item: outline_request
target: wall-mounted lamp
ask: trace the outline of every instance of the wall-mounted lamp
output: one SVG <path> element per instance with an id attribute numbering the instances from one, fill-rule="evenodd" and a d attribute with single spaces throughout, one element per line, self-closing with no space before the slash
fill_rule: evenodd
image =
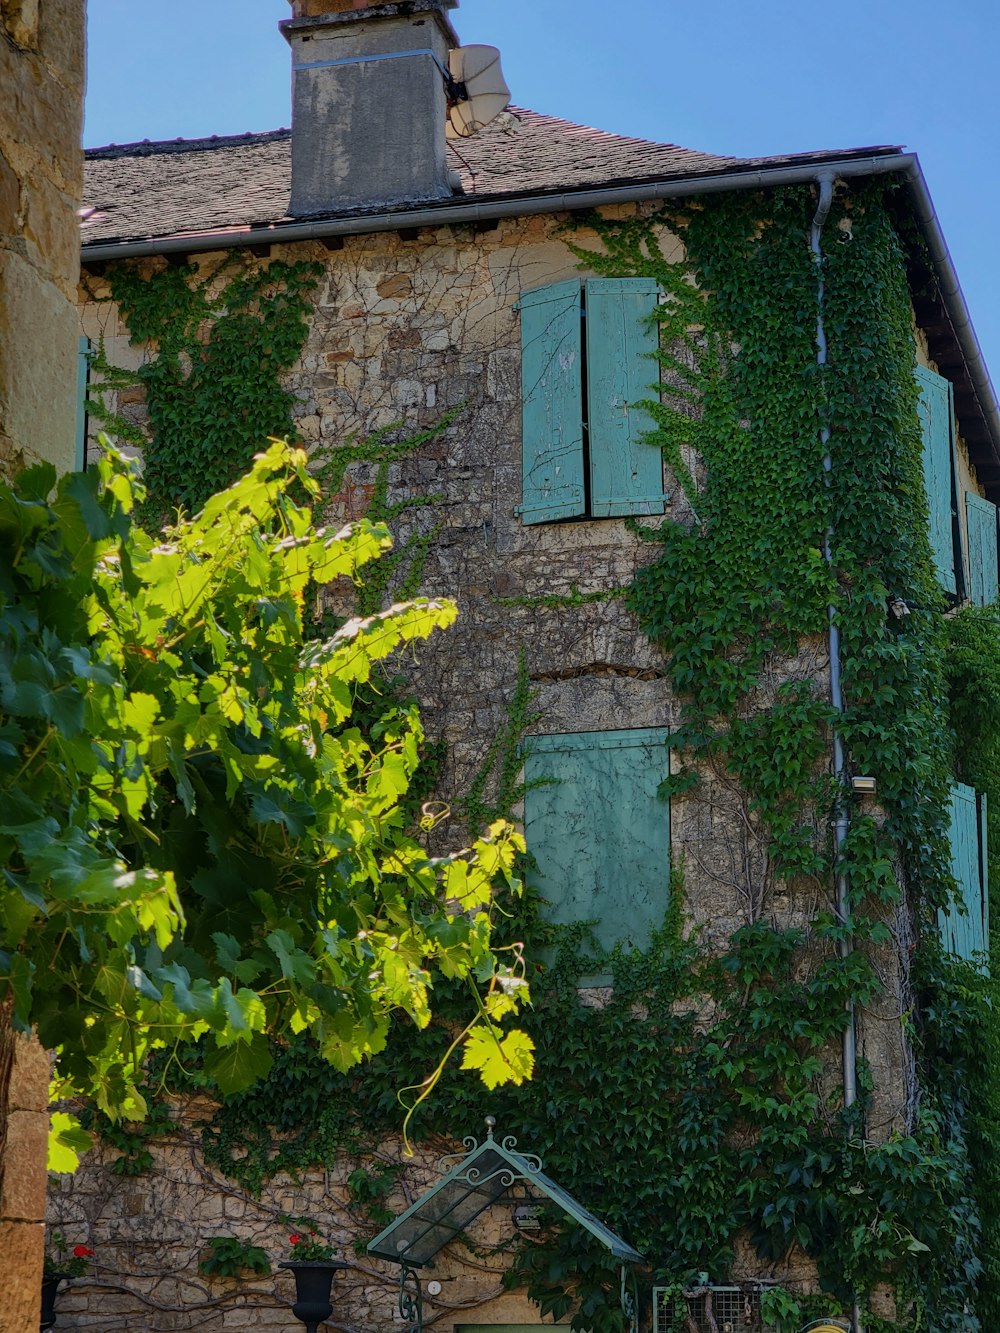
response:
<path id="1" fill-rule="evenodd" d="M 855 795 L 874 795 L 877 790 L 877 786 L 876 779 L 871 776 L 856 776 L 851 778 L 851 786 L 852 790 Z"/>
<path id="2" fill-rule="evenodd" d="M 515 1205 L 513 1211 L 513 1219 L 515 1227 L 522 1232 L 537 1232 L 541 1230 L 541 1223 L 538 1206 L 534 1204 L 521 1202 Z"/>

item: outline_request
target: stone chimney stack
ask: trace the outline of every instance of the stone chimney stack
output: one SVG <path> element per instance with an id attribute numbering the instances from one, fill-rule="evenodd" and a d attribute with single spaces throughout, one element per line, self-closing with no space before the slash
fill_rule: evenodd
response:
<path id="1" fill-rule="evenodd" d="M 445 157 L 446 92 L 443 72 L 448 69 L 448 51 L 460 44 L 446 14 L 459 0 L 389 0 L 380 4 L 359 0 L 290 0 L 293 17 L 279 24 L 291 47 L 293 74 L 291 215 L 308 216 L 354 208 L 386 206 L 448 198 L 453 192 Z"/>

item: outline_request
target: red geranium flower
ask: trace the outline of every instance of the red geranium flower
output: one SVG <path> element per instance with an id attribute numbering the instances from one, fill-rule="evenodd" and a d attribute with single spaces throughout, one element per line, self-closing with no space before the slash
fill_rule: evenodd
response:
<path id="1" fill-rule="evenodd" d="M 72 1252 L 74 1257 L 79 1258 L 85 1258 L 94 1257 L 95 1252 L 90 1248 L 81 1244 L 79 1244 L 74 1247 Z"/>
<path id="2" fill-rule="evenodd" d="M 289 1241 L 293 1246 L 299 1244 L 302 1238 L 300 1234 L 294 1233 L 289 1236 Z"/>

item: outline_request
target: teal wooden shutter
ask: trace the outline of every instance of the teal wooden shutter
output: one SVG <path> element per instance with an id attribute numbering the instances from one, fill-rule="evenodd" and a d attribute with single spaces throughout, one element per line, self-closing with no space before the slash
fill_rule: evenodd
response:
<path id="1" fill-rule="evenodd" d="M 977 605 L 984 606 L 996 602 L 1000 589 L 998 582 L 998 513 L 996 505 L 967 491 L 965 499 L 969 540 L 970 598 Z"/>
<path id="2" fill-rule="evenodd" d="M 580 284 L 574 280 L 524 294 L 520 300 L 522 359 L 522 503 L 518 511 L 526 524 L 537 523 L 583 514 L 585 506 L 583 458 L 581 324 Z"/>
<path id="3" fill-rule="evenodd" d="M 84 471 L 86 466 L 87 420 L 86 398 L 89 380 L 90 362 L 93 353 L 91 340 L 85 336 L 80 336 L 78 343 L 77 382 L 77 415 L 75 457 L 75 471 Z"/>
<path id="4" fill-rule="evenodd" d="M 670 868 L 670 813 L 668 803 L 657 796 L 657 788 L 670 772 L 666 732 L 661 728 L 530 737 L 526 741 L 525 837 L 538 867 L 528 880 L 548 904 L 544 914 L 555 923 L 594 921 L 596 938 L 606 949 L 619 941 L 636 948 L 648 946 L 652 931 L 661 925 L 667 904 Z"/>
<path id="5" fill-rule="evenodd" d="M 631 405 L 654 395 L 659 373 L 658 363 L 652 357 L 658 347 L 658 326 L 649 320 L 656 308 L 659 289 L 654 279 L 593 279 L 586 282 L 585 316 L 587 361 L 588 431 L 591 490 L 591 513 L 595 517 L 664 513 L 662 454 L 660 450 L 641 439 L 655 424 L 646 412 Z"/>
<path id="6" fill-rule="evenodd" d="M 938 926 L 946 951 L 966 960 L 987 952 L 989 941 L 989 914 L 985 843 L 985 796 L 979 797 L 972 787 L 957 783 L 952 786 L 950 818 L 951 864 L 966 910 L 963 914 L 956 903 L 938 912 Z"/>
<path id="7" fill-rule="evenodd" d="M 923 437 L 924 476 L 929 509 L 931 545 L 940 585 L 947 591 L 956 592 L 952 499 L 952 390 L 950 382 L 919 365 L 915 370 L 920 392 L 919 405 Z"/>

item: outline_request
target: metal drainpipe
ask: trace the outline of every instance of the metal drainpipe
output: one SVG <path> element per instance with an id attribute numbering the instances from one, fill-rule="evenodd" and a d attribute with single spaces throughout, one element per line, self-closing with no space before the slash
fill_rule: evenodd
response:
<path id="1" fill-rule="evenodd" d="M 849 829 L 845 755 L 840 730 L 835 720 L 832 737 L 833 773 L 837 789 L 837 802 L 834 826 L 835 848 L 836 914 L 842 924 L 850 915 L 849 885 L 847 872 L 842 863 L 842 851 Z M 817 367 L 827 365 L 827 344 L 824 322 L 825 277 L 823 268 L 822 231 L 831 209 L 836 172 L 828 169 L 815 175 L 819 196 L 811 228 L 810 244 L 817 268 Z M 857 1099 L 857 1051 L 854 1003 L 848 1001 L 847 1018 L 842 1036 L 842 1063 L 845 1107 L 851 1107 Z M 831 603 L 828 607 L 828 625 L 831 703 L 838 718 L 844 711 L 841 671 L 841 641 L 835 606 Z M 832 477 L 832 460 L 829 449 L 830 427 L 824 415 L 820 430 L 820 441 L 824 450 L 823 467 L 826 486 L 830 488 Z M 832 567 L 833 521 L 824 533 L 823 552 L 827 565 Z M 854 949 L 851 937 L 842 937 L 838 942 L 838 952 L 842 959 L 848 958 Z M 856 1299 L 852 1305 L 852 1333 L 860 1333 L 860 1311 Z"/>

